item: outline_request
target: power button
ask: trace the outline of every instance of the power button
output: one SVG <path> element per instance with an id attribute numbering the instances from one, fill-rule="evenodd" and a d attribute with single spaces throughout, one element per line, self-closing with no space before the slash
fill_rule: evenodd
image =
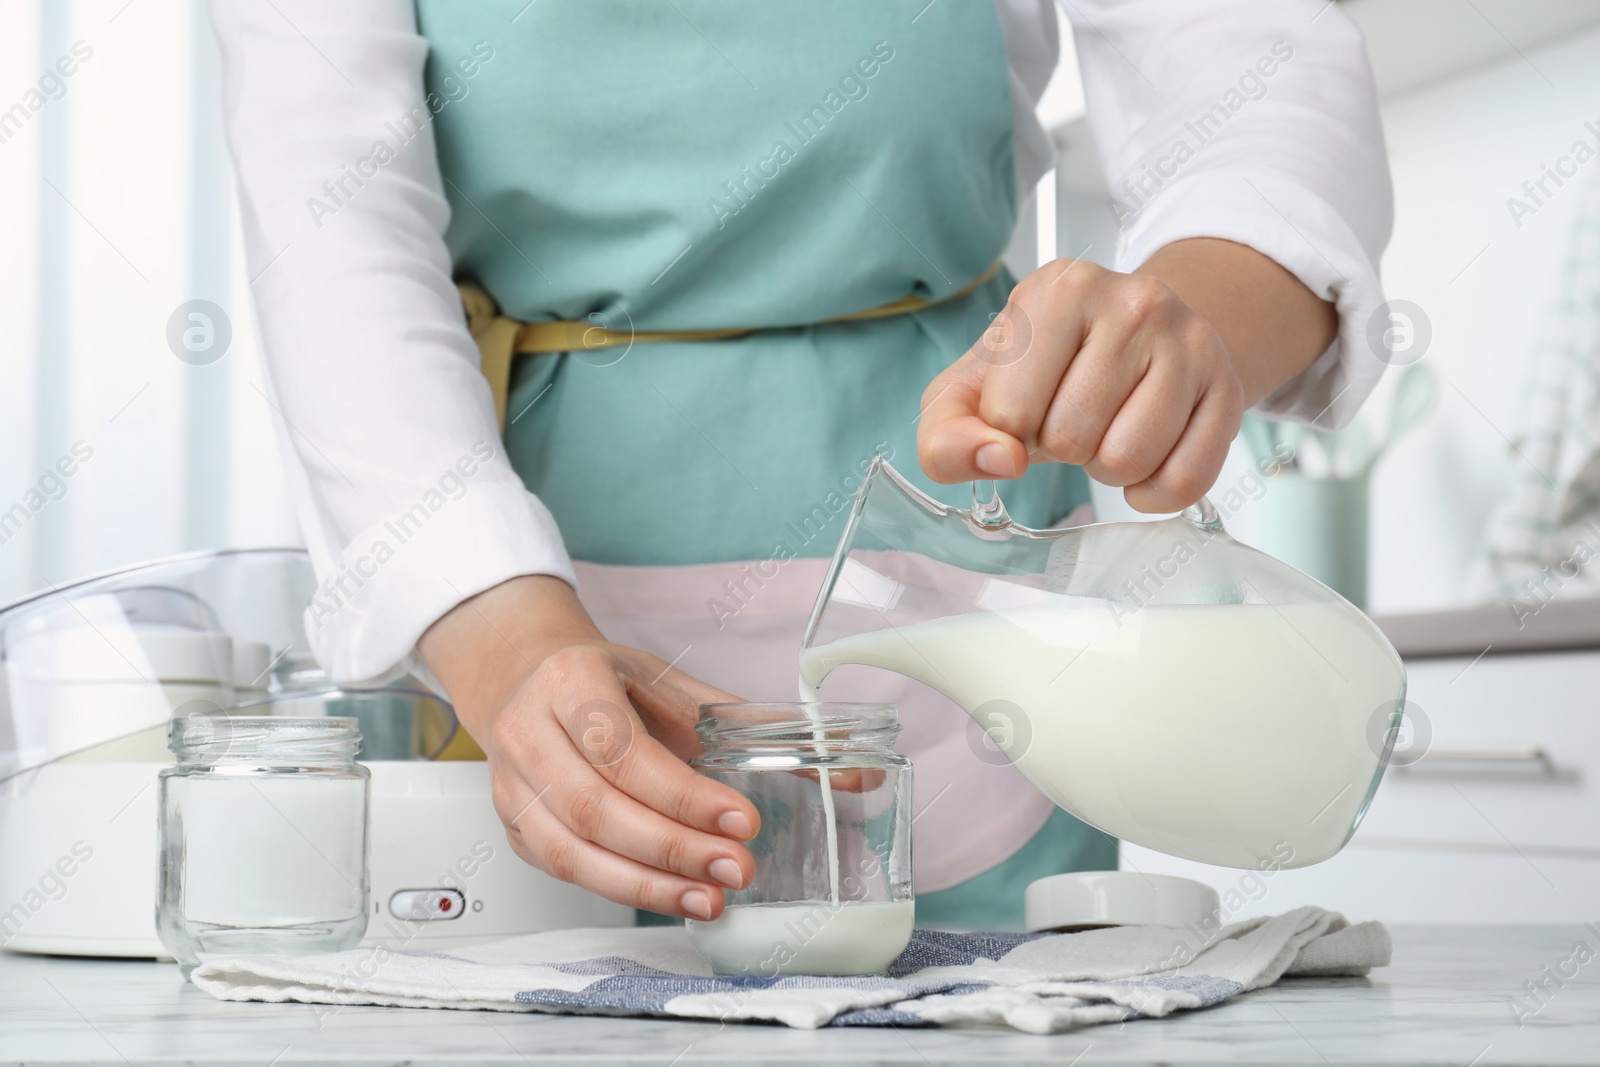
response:
<path id="1" fill-rule="evenodd" d="M 401 890 L 392 895 L 389 902 L 389 910 L 395 918 L 412 921 L 428 921 L 456 919 L 465 911 L 465 899 L 459 891 L 446 889 L 428 889 L 424 890 Z"/>

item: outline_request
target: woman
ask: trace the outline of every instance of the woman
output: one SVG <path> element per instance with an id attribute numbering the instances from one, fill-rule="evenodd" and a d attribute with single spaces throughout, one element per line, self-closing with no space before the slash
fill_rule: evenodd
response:
<path id="1" fill-rule="evenodd" d="M 517 853 L 539 868 L 651 913 L 710 919 L 751 875 L 756 813 L 739 795 L 688 770 L 697 704 L 729 696 L 791 700 L 797 642 L 854 479 L 876 450 L 955 503 L 969 478 L 1007 478 L 1006 505 L 1019 522 L 1048 526 L 1087 502 L 1085 472 L 1148 512 L 1181 509 L 1210 487 L 1245 408 L 1332 426 L 1347 420 L 1383 368 L 1359 341 L 1380 298 L 1375 265 L 1389 229 L 1389 192 L 1374 95 L 1358 32 L 1323 2 L 1100 0 L 1067 4 L 1122 236 L 1116 273 L 1080 259 L 1053 262 L 1018 282 L 995 264 L 1050 151 L 1031 110 L 1055 62 L 1055 16 L 1045 0 L 772 3 L 410 0 L 219 0 L 214 15 L 225 58 L 225 98 L 270 391 L 307 540 L 325 584 L 307 616 L 317 653 L 338 680 L 373 680 L 412 668 L 440 683 L 490 760 L 496 804 Z M 902 701 L 903 749 L 917 762 L 919 921 L 1014 926 L 1027 880 L 1057 871 L 1114 867 L 1115 843 L 1058 811 L 1016 774 L 970 747 L 960 710 L 883 676 L 869 695 Z"/>

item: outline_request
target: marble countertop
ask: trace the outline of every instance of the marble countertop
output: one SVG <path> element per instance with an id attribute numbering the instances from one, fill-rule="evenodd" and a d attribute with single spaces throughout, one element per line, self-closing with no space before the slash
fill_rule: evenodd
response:
<path id="1" fill-rule="evenodd" d="M 1204 1063 L 1473 1065 L 1600 1063 L 1600 957 L 1577 963 L 1572 950 L 1581 939 L 1600 947 L 1600 929 L 1573 926 L 1439 927 L 1395 927 L 1395 962 L 1367 979 L 1295 979 L 1209 1010 L 1043 1037 L 1008 1032 L 854 1028 L 817 1031 L 657 1020 L 217 1002 L 182 981 L 174 965 L 147 962 L 42 958 L 0 953 L 0 1065 L 173 1063 L 281 1065 L 323 1063 L 401 1064 L 655 1064 L 848 1062 L 854 1064 L 1197 1064 Z M 1546 984 L 1536 1000 L 1523 985 L 1527 982 Z M 1516 996 L 1524 1007 L 1520 1021 L 1510 1006 Z"/>

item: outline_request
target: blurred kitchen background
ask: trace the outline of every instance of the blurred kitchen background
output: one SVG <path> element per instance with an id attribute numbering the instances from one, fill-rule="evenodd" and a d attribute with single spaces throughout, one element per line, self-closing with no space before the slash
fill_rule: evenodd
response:
<path id="1" fill-rule="evenodd" d="M 1396 227 L 1382 267 L 1401 351 L 1355 437 L 1294 439 L 1300 469 L 1257 479 L 1264 427 L 1241 439 L 1218 487 L 1239 489 L 1243 504 L 1224 508 L 1231 531 L 1323 576 L 1376 615 L 1408 658 L 1413 687 L 1399 761 L 1352 846 L 1328 865 L 1268 877 L 1196 867 L 1129 848 L 1125 866 L 1198 874 L 1237 897 L 1236 916 L 1313 902 L 1396 921 L 1550 921 L 1593 917 L 1600 884 L 1600 651 L 1600 607 L 1574 546 L 1600 554 L 1600 475 L 1586 464 L 1600 429 L 1600 5 L 1580 0 L 1348 0 L 1340 4 L 1364 29 L 1378 81 L 1396 193 Z M 217 54 L 200 0 L 9 0 L 0 14 L 0 226 L 0 517 L 0 601 L 109 568 L 196 548 L 299 544 L 263 390 L 217 97 Z M 1110 261 L 1117 231 L 1083 117 L 1082 91 L 1064 23 L 1062 61 L 1042 108 L 1062 160 L 1025 212 L 1008 259 L 1020 271 L 1053 254 Z M 1101 517 L 1129 517 L 1116 494 L 1102 493 Z M 212 332 L 186 349 L 184 331 Z"/>

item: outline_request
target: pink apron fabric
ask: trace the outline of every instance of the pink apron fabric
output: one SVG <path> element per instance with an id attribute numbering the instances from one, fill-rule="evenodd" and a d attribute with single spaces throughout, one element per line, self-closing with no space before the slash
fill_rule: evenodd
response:
<path id="1" fill-rule="evenodd" d="M 576 563 L 581 600 L 609 640 L 654 653 L 687 673 L 749 700 L 793 701 L 798 698 L 797 658 L 809 613 L 826 574 L 828 559 L 799 558 L 784 562 L 718 563 L 663 568 Z M 927 687 L 888 671 L 846 666 L 835 671 L 822 686 L 823 699 L 898 703 L 903 728 L 898 749 L 914 761 L 916 813 L 913 832 L 916 892 L 929 893 L 954 886 L 1013 856 L 1044 824 L 1054 806 L 1008 763 L 994 764 L 979 758 L 975 749 L 983 735 L 960 707 Z"/>

